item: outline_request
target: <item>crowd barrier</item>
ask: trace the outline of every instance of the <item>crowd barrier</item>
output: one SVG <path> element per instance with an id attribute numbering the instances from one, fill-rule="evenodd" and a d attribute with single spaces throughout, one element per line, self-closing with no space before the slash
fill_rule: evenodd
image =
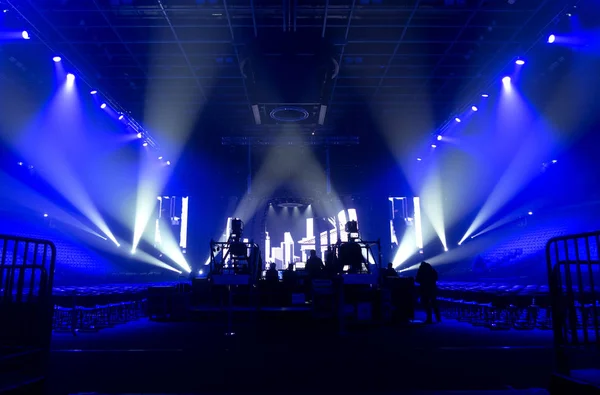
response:
<path id="1" fill-rule="evenodd" d="M 600 241 L 600 231 L 553 238 L 546 245 L 547 266 L 553 310 L 553 320 L 555 324 L 553 329 L 557 371 L 553 377 L 551 385 L 551 393 L 596 394 L 600 393 L 600 360 L 599 356 L 600 338 L 600 260 L 598 252 Z"/>
<path id="2" fill-rule="evenodd" d="M 30 394 L 43 394 L 50 345 L 52 316 L 51 294 L 56 256 L 56 249 L 53 243 L 45 240 L 0 235 L 0 393 L 8 392 Z"/>

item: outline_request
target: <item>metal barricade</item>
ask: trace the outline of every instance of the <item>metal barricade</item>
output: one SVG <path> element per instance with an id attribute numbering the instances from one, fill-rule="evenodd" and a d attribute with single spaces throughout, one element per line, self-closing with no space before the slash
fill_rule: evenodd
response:
<path id="1" fill-rule="evenodd" d="M 19 391 L 30 394 L 41 393 L 43 386 L 49 351 L 52 325 L 52 290 L 56 253 L 56 249 L 53 243 L 49 241 L 19 237 L 0 235 L 0 394 L 5 390 Z"/>
<path id="2" fill-rule="evenodd" d="M 597 358 L 600 344 L 600 306 L 599 302 L 600 294 L 600 261 L 598 253 L 600 242 L 600 231 L 552 238 L 546 245 L 546 255 L 552 310 L 552 323 L 554 334 L 554 342 L 556 353 L 558 374 L 566 376 L 571 376 L 574 369 L 582 368 L 581 361 L 592 361 Z"/>

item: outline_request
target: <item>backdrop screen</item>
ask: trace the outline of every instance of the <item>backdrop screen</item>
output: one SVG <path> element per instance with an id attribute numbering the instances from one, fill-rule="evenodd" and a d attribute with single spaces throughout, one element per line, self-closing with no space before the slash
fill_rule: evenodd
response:
<path id="1" fill-rule="evenodd" d="M 278 269 L 286 269 L 289 264 L 295 264 L 297 268 L 302 269 L 309 255 L 309 251 L 317 249 L 317 232 L 320 239 L 320 246 L 319 255 L 323 257 L 329 243 L 335 243 L 339 240 L 347 242 L 347 235 L 344 231 L 345 223 L 351 220 L 358 220 L 356 210 L 352 209 L 341 210 L 336 217 L 321 218 L 314 216 L 310 207 L 279 207 L 270 205 L 268 209 L 266 224 L 265 259 L 266 263 L 274 263 Z"/>

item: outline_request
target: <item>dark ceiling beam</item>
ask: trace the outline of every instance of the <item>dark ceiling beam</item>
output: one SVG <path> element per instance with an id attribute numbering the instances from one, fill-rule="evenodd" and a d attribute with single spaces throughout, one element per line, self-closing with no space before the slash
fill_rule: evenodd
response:
<path id="1" fill-rule="evenodd" d="M 212 80 L 216 81 L 221 80 L 232 80 L 243 79 L 243 76 L 231 75 L 209 76 L 195 75 L 191 76 L 163 75 L 156 75 L 148 78 L 148 80 L 189 80 L 193 79 L 208 80 Z M 418 80 L 429 79 L 428 75 L 417 76 L 397 75 L 389 75 L 384 78 L 387 79 Z M 350 76 L 347 75 L 343 76 L 339 76 L 335 79 L 344 80 L 363 80 L 361 79 L 378 80 L 382 78 L 379 76 Z M 115 76 L 108 79 L 110 80 L 145 79 L 145 76 L 127 75 Z M 451 76 L 446 76 L 443 78 L 449 80 L 466 79 L 472 79 L 471 75 L 464 76 L 455 75 Z M 244 88 L 241 85 L 240 88 Z"/>
<path id="2" fill-rule="evenodd" d="M 326 0 L 325 6 L 324 8 L 324 12 L 322 28 L 322 33 L 321 37 L 324 38 L 325 38 L 326 30 L 327 26 L 327 22 L 329 6 L 329 0 Z"/>
<path id="3" fill-rule="evenodd" d="M 296 32 L 297 30 L 297 8 L 298 10 L 297 0 L 292 0 L 294 1 L 293 16 L 293 31 Z"/>
<path id="4" fill-rule="evenodd" d="M 181 41 L 180 41 L 177 33 L 171 21 L 161 0 L 156 0 L 159 7 L 175 39 L 175 42 L 178 46 L 187 65 L 192 76 L 195 77 L 196 75 L 195 71 L 189 59 Z M 199 78 L 195 78 L 196 84 L 203 98 L 207 101 L 207 96 L 202 85 Z"/>
<path id="5" fill-rule="evenodd" d="M 160 15 L 160 10 L 155 7 L 149 6 L 122 6 L 109 7 L 106 11 L 111 11 L 118 10 L 122 16 L 127 16 L 126 11 L 130 10 L 132 17 L 140 18 L 148 15 L 149 12 L 155 12 Z M 214 13 L 220 11 L 219 8 L 204 8 L 196 6 L 171 6 L 168 8 L 174 12 L 180 12 L 191 17 L 196 14 L 205 15 L 214 19 Z M 361 14 L 383 14 L 388 15 L 392 12 L 405 13 L 409 13 L 411 8 L 407 7 L 391 7 L 378 6 L 374 7 L 360 7 Z M 422 9 L 423 13 L 433 14 L 437 15 L 444 14 L 455 14 L 475 11 L 475 7 L 444 7 L 431 7 Z M 525 8 L 513 7 L 502 8 L 486 8 L 482 12 L 493 14 L 505 13 L 508 14 L 516 14 L 533 11 L 537 7 Z M 48 7 L 44 10 L 55 13 L 80 13 L 100 12 L 82 8 L 58 8 Z M 330 6 L 330 15 L 340 16 L 345 18 L 347 15 L 347 6 Z M 313 14 L 322 15 L 322 6 L 317 7 L 304 5 L 297 8 L 301 11 L 309 12 Z M 265 14 L 272 15 L 279 12 L 279 6 L 265 7 L 256 8 L 256 11 Z M 251 13 L 251 6 L 235 6 L 231 8 L 232 12 Z M 140 11 L 146 13 L 141 15 Z"/>
<path id="6" fill-rule="evenodd" d="M 445 55 L 451 52 L 452 50 L 459 41 L 461 37 L 469 26 L 469 24 L 475 17 L 483 5 L 488 0 L 480 0 L 477 6 L 474 11 L 470 14 L 466 21 L 450 45 L 446 49 L 443 56 L 437 62 L 432 71 L 428 80 L 424 81 L 423 86 L 420 88 L 421 90 L 427 88 L 428 82 L 434 78 L 442 63 L 445 59 Z"/>
<path id="7" fill-rule="evenodd" d="M 279 146 L 302 145 L 306 146 L 317 145 L 358 145 L 360 140 L 358 136 L 263 136 L 259 137 L 253 136 L 233 136 L 231 137 L 222 137 L 222 145 L 240 145 L 244 146 L 251 145 L 274 145 Z"/>
<path id="8" fill-rule="evenodd" d="M 85 40 L 67 40 L 56 42 L 58 44 L 71 44 L 86 45 L 109 44 L 194 44 L 232 44 L 227 40 L 195 39 L 193 40 L 126 40 L 122 41 L 116 40 L 101 40 L 97 41 Z M 397 40 L 376 39 L 370 40 L 353 40 L 341 42 L 334 42 L 333 45 L 345 47 L 349 44 L 397 44 Z M 420 40 L 404 40 L 403 44 L 451 44 L 454 40 L 443 40 L 424 39 Z M 510 40 L 494 40 L 483 43 L 494 44 L 520 44 L 520 41 Z M 461 43 L 470 44 L 482 44 L 481 40 L 461 40 Z M 243 43 L 236 43 L 233 45 L 240 46 L 246 45 Z M 387 56 L 390 56 L 388 52 Z"/>
<path id="9" fill-rule="evenodd" d="M 247 101 L 248 110 L 250 111 L 253 103 L 251 102 L 246 82 L 243 71 L 241 69 L 241 62 L 239 53 L 238 48 L 235 44 L 235 36 L 233 28 L 231 22 L 231 20 L 227 3 L 227 0 L 223 0 L 223 3 L 228 24 L 231 37 L 231 44 L 235 53 L 240 75 L 242 77 L 244 93 Z"/>
<path id="10" fill-rule="evenodd" d="M 203 53 L 187 54 L 191 58 L 205 58 L 214 61 L 214 58 L 219 57 L 235 57 L 235 53 L 228 53 L 207 52 Z M 444 55 L 441 53 L 417 53 L 397 54 L 397 57 L 402 58 L 411 58 L 427 56 L 428 57 L 438 57 Z M 345 57 L 387 57 L 391 55 L 388 53 L 345 53 Z M 179 52 L 175 52 L 171 53 L 167 53 L 152 55 L 153 59 L 162 58 L 169 59 L 173 57 L 179 57 L 181 56 Z M 127 56 L 127 54 L 113 54 L 113 57 L 119 58 L 120 57 Z M 462 55 L 458 55 L 448 54 L 447 57 L 463 57 Z M 135 56 L 140 56 L 147 55 L 147 53 L 140 53 Z M 108 65 L 107 67 L 121 67 L 117 65 Z M 351 64 L 346 64 L 346 66 L 354 66 Z M 169 63 L 170 67 L 173 64 Z"/>
<path id="11" fill-rule="evenodd" d="M 92 0 L 95 7 L 99 10 L 102 17 L 115 35 L 141 71 L 146 77 L 147 75 L 146 70 L 132 51 L 129 45 L 126 44 L 116 28 L 111 22 L 109 17 L 106 14 L 100 7 L 97 0 Z"/>
<path id="12" fill-rule="evenodd" d="M 388 72 L 400 47 L 403 43 L 407 32 L 414 17 L 419 9 L 422 0 L 416 0 L 411 12 L 404 27 L 393 51 L 385 67 L 377 88 L 373 93 L 372 96 L 375 97 L 383 83 L 386 78 Z"/>
<path id="13" fill-rule="evenodd" d="M 454 24 L 438 23 L 430 23 L 426 24 L 420 23 L 413 23 L 410 27 L 417 28 L 444 29 L 451 28 L 461 28 L 462 24 L 458 25 Z M 253 24 L 237 23 L 232 23 L 234 28 L 239 28 L 254 29 L 257 37 L 257 28 L 281 28 L 281 24 L 257 24 L 253 18 Z M 405 27 L 405 24 L 365 24 L 355 23 L 352 28 L 386 29 L 393 28 L 400 29 Z M 114 26 L 118 28 L 120 27 L 132 29 L 161 29 L 168 28 L 168 25 L 145 24 L 123 24 L 117 25 L 113 23 Z M 200 25 L 196 24 L 185 24 L 177 23 L 176 28 L 198 28 L 215 29 L 224 28 L 223 24 L 213 24 L 209 23 Z M 322 24 L 304 24 L 298 23 L 297 28 L 322 29 Z M 82 27 L 77 24 L 75 25 L 55 25 L 59 29 L 78 29 Z M 495 25 L 495 29 L 514 29 L 520 25 Z M 330 29 L 343 29 L 347 25 L 333 24 L 330 23 L 325 26 Z M 84 25 L 89 28 L 106 29 L 107 25 Z M 490 25 L 471 25 L 470 28 L 488 28 Z"/>
<path id="14" fill-rule="evenodd" d="M 286 16 L 286 4 L 287 0 L 282 0 L 282 31 L 285 32 L 287 31 Z"/>
<path id="15" fill-rule="evenodd" d="M 351 26 L 352 19 L 355 11 L 356 1 L 357 0 L 353 0 L 348 17 L 344 38 L 347 44 L 347 42 Z M 324 104 L 328 106 L 328 109 L 330 109 L 333 102 L 334 95 L 338 80 L 339 73 L 334 80 L 331 90 L 330 96 L 328 101 Z M 340 54 L 338 60 L 338 67 L 342 68 L 342 62 L 346 47 L 345 43 L 341 49 Z"/>
<path id="16" fill-rule="evenodd" d="M 256 15 L 255 11 L 254 0 L 250 0 L 251 13 L 252 17 L 253 24 L 252 25 L 254 32 L 255 39 L 257 36 L 258 38 L 258 28 L 256 20 Z M 238 28 L 238 26 L 234 24 L 235 28 Z"/>

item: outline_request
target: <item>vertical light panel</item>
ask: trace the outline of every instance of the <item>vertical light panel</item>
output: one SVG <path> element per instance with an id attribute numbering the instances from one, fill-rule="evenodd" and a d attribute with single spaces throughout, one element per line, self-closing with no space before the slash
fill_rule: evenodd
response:
<path id="1" fill-rule="evenodd" d="M 312 218 L 307 218 L 306 221 L 306 227 L 307 225 L 306 232 L 306 238 L 309 239 L 314 237 L 314 219 Z"/>
<path id="2" fill-rule="evenodd" d="M 414 221 L 416 245 L 417 248 L 421 249 L 423 248 L 423 244 L 422 225 L 421 218 L 420 197 L 413 197 L 414 209 Z"/>
<path id="3" fill-rule="evenodd" d="M 356 221 L 358 225 L 358 220 L 357 213 L 356 209 L 352 208 L 351 208 L 349 209 L 348 210 L 348 220 L 351 221 Z"/>
<path id="4" fill-rule="evenodd" d="M 160 223 L 160 220 L 158 219 L 156 219 L 155 224 L 155 231 L 154 246 L 156 247 L 161 245 Z"/>
<path id="5" fill-rule="evenodd" d="M 339 231 L 338 238 L 340 240 L 343 242 L 347 242 L 348 240 L 348 236 L 345 231 L 345 226 L 347 222 L 347 218 L 345 210 L 341 210 L 338 214 Z"/>
<path id="6" fill-rule="evenodd" d="M 390 229 L 391 243 L 394 244 L 398 245 L 399 243 L 397 237 L 395 233 L 394 225 L 393 224 L 393 220 L 390 220 Z"/>
<path id="7" fill-rule="evenodd" d="M 158 196 L 157 199 L 159 203 L 158 204 L 158 209 L 157 218 L 155 222 L 154 246 L 160 245 L 161 236 L 160 238 L 160 225 L 159 223 L 162 216 L 162 204 L 163 202 L 162 197 Z M 131 252 L 135 252 L 135 247 L 133 251 Z"/>
<path id="8" fill-rule="evenodd" d="M 180 225 L 180 247 L 186 250 L 187 246 L 187 242 L 188 220 L 188 211 L 189 197 L 183 197 L 182 200 L 181 222 Z"/>
<path id="9" fill-rule="evenodd" d="M 271 243 L 270 236 L 268 232 L 266 232 L 265 243 L 265 262 L 268 263 L 271 261 Z"/>
<path id="10" fill-rule="evenodd" d="M 293 262 L 294 258 L 294 241 L 290 232 L 285 232 L 284 235 L 284 246 L 285 250 L 284 254 L 284 261 L 283 263 L 288 265 Z M 287 269 L 287 266 L 284 267 Z"/>

